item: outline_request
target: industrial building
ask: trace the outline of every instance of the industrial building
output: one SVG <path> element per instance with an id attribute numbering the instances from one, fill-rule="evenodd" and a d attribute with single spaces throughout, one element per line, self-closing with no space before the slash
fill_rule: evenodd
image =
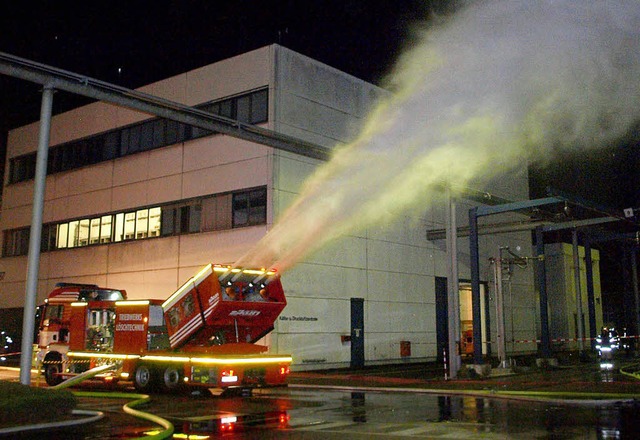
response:
<path id="1" fill-rule="evenodd" d="M 265 235 L 286 207 L 294 201 L 304 181 L 322 161 L 303 152 L 293 153 L 102 102 L 98 102 L 52 117 L 37 301 L 41 302 L 58 282 L 90 283 L 127 290 L 129 298 L 165 298 L 208 262 L 233 263 Z M 291 353 L 297 370 L 347 366 L 353 362 L 352 335 L 363 336 L 362 357 L 367 364 L 432 360 L 441 355 L 447 336 L 447 254 L 444 239 L 427 239 L 427 231 L 445 228 L 448 201 L 444 192 L 424 201 L 424 211 L 346 236 L 315 253 L 281 276 L 288 304 L 266 341 L 272 352 Z M 332 149 L 353 139 L 378 100 L 390 92 L 278 45 L 271 45 L 142 87 L 143 92 Z M 38 122 L 10 131 L 9 135 L 0 227 L 2 234 L 0 308 L 18 308 L 24 305 L 29 230 L 32 207 Z M 505 316 L 509 317 L 505 336 L 513 353 L 535 352 L 540 331 L 538 298 L 535 292 L 532 267 L 515 267 L 509 278 Z M 493 262 L 501 248 L 518 249 L 524 256 L 532 253 L 529 230 L 480 236 L 480 266 L 483 353 L 488 354 L 496 337 Z M 466 224 L 468 211 L 486 194 L 506 200 L 527 200 L 529 195 L 526 163 L 521 169 L 493 180 L 489 187 L 475 188 L 456 200 L 456 216 L 461 227 Z M 458 238 L 461 328 L 463 335 L 472 328 L 469 239 Z M 462 354 L 467 354 L 469 340 L 462 339 Z"/>

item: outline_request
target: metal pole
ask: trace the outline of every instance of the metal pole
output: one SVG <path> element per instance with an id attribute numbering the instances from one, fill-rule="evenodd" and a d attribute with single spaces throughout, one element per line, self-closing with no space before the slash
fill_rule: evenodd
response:
<path id="1" fill-rule="evenodd" d="M 478 207 L 474 207 L 469 210 L 469 226 L 470 264 L 472 296 L 473 332 L 474 364 L 479 365 L 483 364 L 482 351 L 481 295 L 480 294 L 480 278 L 479 255 L 478 220 Z"/>
<path id="2" fill-rule="evenodd" d="M 495 280 L 496 312 L 496 335 L 498 350 L 498 358 L 500 363 L 499 367 L 506 367 L 506 341 L 504 317 L 503 279 L 502 268 L 502 247 L 499 250 L 499 257 L 495 261 L 494 274 Z"/>
<path id="3" fill-rule="evenodd" d="M 449 372 L 451 378 L 457 378 L 457 373 L 461 366 L 460 348 L 460 320 L 459 289 L 458 271 L 457 250 L 457 233 L 456 208 L 455 201 L 449 189 L 447 190 L 446 231 L 446 242 L 448 258 L 448 278 L 447 282 L 448 290 L 448 330 Z"/>
<path id="4" fill-rule="evenodd" d="M 448 365 L 447 360 L 447 351 L 446 347 L 443 347 L 443 355 L 444 373 L 444 380 L 446 381 L 448 380 L 447 365 Z"/>
<path id="5" fill-rule="evenodd" d="M 538 258 L 536 266 L 536 273 L 538 281 L 540 301 L 540 312 L 541 342 L 540 352 L 542 359 L 549 359 L 551 356 L 548 313 L 548 300 L 546 284 L 546 272 L 544 254 L 544 244 L 543 231 L 541 227 L 537 227 L 536 230 L 536 253 Z"/>
<path id="6" fill-rule="evenodd" d="M 593 272 L 593 263 L 591 253 L 591 248 L 590 241 L 588 236 L 584 236 L 585 260 L 586 279 L 587 299 L 588 308 L 589 330 L 590 345 L 593 350 L 596 343 L 595 339 L 597 335 L 594 287 Z"/>
<path id="7" fill-rule="evenodd" d="M 581 288 L 579 254 L 577 229 L 572 230 L 573 255 L 574 269 L 575 296 L 576 300 L 576 316 L 577 314 L 576 322 L 578 343 L 578 347 L 581 355 L 584 349 L 584 330 L 582 324 L 582 316 L 583 312 L 582 309 Z"/>
<path id="8" fill-rule="evenodd" d="M 637 253 L 637 247 L 634 245 L 631 249 L 632 278 L 633 288 L 634 294 L 636 325 L 636 335 L 640 334 L 640 295 L 638 285 Z M 626 331 L 631 331 L 628 327 Z"/>
<path id="9" fill-rule="evenodd" d="M 35 314 L 40 255 L 45 188 L 52 106 L 54 89 L 47 84 L 43 90 L 41 107 L 39 136 L 34 183 L 33 207 L 30 233 L 26 287 L 21 348 L 20 373 L 20 382 L 25 385 L 31 385 L 31 369 L 33 350 L 33 337 L 35 326 Z"/>

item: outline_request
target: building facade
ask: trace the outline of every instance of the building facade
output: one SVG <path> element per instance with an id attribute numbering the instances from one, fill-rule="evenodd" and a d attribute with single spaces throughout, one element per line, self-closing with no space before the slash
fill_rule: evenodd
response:
<path id="1" fill-rule="evenodd" d="M 165 298 L 207 262 L 233 263 L 263 237 L 287 206 L 294 201 L 304 180 L 321 164 L 319 160 L 165 120 L 100 101 L 53 117 L 46 187 L 42 248 L 37 299 L 40 303 L 57 282 L 91 283 L 127 290 L 129 298 Z M 445 194 L 435 194 L 421 213 L 404 216 L 393 223 L 365 229 L 332 243 L 282 275 L 288 304 L 266 341 L 274 352 L 293 353 L 295 369 L 348 366 L 351 361 L 352 314 L 359 312 L 364 336 L 363 357 L 368 364 L 434 359 L 441 354 L 446 298 L 441 295 L 448 268 L 444 240 L 427 240 L 426 231 L 445 227 Z M 271 45 L 145 86 L 141 91 L 331 148 L 353 139 L 370 111 L 386 91 L 281 46 Z M 31 219 L 38 123 L 11 130 L 9 136 L 0 227 L 3 241 L 0 270 L 6 274 L 0 282 L 0 308 L 21 307 L 24 303 L 29 228 Z M 483 348 L 488 354 L 496 335 L 490 258 L 504 245 L 530 252 L 531 242 L 528 232 L 480 236 L 481 276 L 483 283 Z M 534 339 L 537 335 L 538 306 L 533 286 L 533 271 L 529 268 L 514 272 L 509 286 L 513 290 L 511 340 Z M 527 171 L 525 167 L 502 177 L 481 189 L 511 200 L 528 199 Z M 464 330 L 468 329 L 470 312 L 468 239 L 458 239 L 461 311 Z M 464 226 L 473 201 L 461 199 L 456 203 L 459 226 Z M 513 352 L 535 351 L 535 343 L 513 346 Z"/>

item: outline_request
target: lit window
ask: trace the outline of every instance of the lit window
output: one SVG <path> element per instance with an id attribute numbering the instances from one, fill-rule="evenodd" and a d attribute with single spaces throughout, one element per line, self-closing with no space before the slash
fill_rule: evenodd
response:
<path id="1" fill-rule="evenodd" d="M 120 213 L 115 216 L 116 220 L 115 219 L 114 240 L 115 242 L 119 242 L 123 240 L 124 238 L 124 213 Z"/>
<path id="2" fill-rule="evenodd" d="M 155 237 L 160 235 L 161 225 L 161 210 L 160 206 L 155 208 L 149 209 L 149 225 L 148 229 L 150 237 Z"/>
<path id="3" fill-rule="evenodd" d="M 84 219 L 79 221 L 78 232 L 78 240 L 75 246 L 87 246 L 89 243 L 89 239 L 90 219 Z"/>
<path id="4" fill-rule="evenodd" d="M 143 210 L 138 210 L 136 213 L 136 217 L 135 238 L 138 239 L 146 238 L 148 235 L 148 219 L 149 213 L 147 208 Z"/>
<path id="5" fill-rule="evenodd" d="M 68 223 L 69 227 L 67 245 L 67 247 L 73 247 L 77 246 L 79 235 L 79 221 L 73 221 Z"/>
<path id="6" fill-rule="evenodd" d="M 124 218 L 124 240 L 129 240 L 134 239 L 135 235 L 135 229 L 136 223 L 135 225 L 136 213 L 134 212 L 128 212 L 130 213 L 125 213 Z"/>
<path id="7" fill-rule="evenodd" d="M 99 243 L 100 231 L 100 218 L 93 218 L 91 220 L 89 238 L 89 243 L 91 244 L 95 244 Z"/>
<path id="8" fill-rule="evenodd" d="M 100 243 L 107 243 L 111 241 L 112 231 L 112 215 L 102 216 L 101 218 L 100 239 Z"/>
<path id="9" fill-rule="evenodd" d="M 68 225 L 69 224 L 66 223 L 58 225 L 57 234 L 57 248 L 65 248 L 67 247 Z"/>

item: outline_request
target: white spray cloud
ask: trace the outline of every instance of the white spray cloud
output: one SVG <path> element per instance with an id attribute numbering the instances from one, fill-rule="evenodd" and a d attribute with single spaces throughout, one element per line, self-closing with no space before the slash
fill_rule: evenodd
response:
<path id="1" fill-rule="evenodd" d="M 424 201 L 429 192 L 446 181 L 457 185 L 476 184 L 524 164 L 529 160 L 542 160 L 558 148 L 592 148 L 611 142 L 623 136 L 640 117 L 640 3 L 636 0 L 488 0 L 473 2 L 445 22 L 418 33 L 414 45 L 402 55 L 389 79 L 394 94 L 372 112 L 358 137 L 350 144 L 337 150 L 331 160 L 319 168 L 304 185 L 298 198 L 284 213 L 265 237 L 236 264 L 279 268 L 282 272 L 335 237 L 384 221 Z"/>

